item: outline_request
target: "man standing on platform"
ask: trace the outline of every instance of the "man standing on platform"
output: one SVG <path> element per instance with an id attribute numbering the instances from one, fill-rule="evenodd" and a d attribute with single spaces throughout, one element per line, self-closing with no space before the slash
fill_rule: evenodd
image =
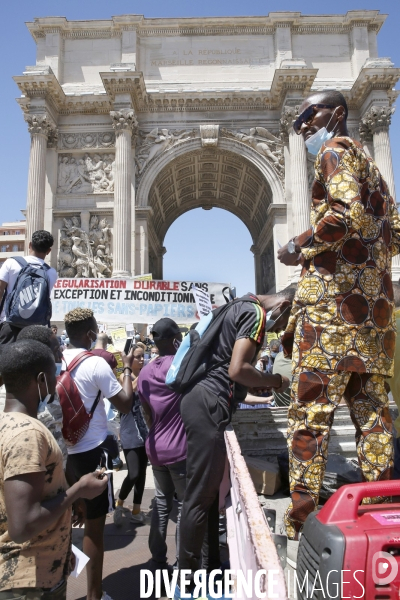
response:
<path id="1" fill-rule="evenodd" d="M 288 326 L 282 340 L 286 353 L 292 356 L 293 377 L 292 400 L 288 414 L 288 440 L 290 467 L 290 486 L 292 501 L 286 513 L 285 524 L 289 538 L 296 539 L 308 515 L 316 508 L 327 459 L 329 436 L 335 410 L 343 396 L 346 400 L 356 431 L 357 452 L 365 481 L 391 479 L 393 463 L 393 438 L 385 378 L 392 376 L 396 331 L 392 321 L 393 295 L 391 276 L 391 258 L 400 252 L 400 220 L 395 204 L 377 167 L 358 142 L 350 138 L 347 128 L 348 109 L 343 94 L 329 90 L 313 94 L 303 102 L 293 126 L 297 134 L 302 134 L 309 152 L 316 155 L 315 178 L 312 188 L 311 228 L 293 239 L 277 252 L 279 260 L 286 265 L 302 265 L 302 271 Z"/>

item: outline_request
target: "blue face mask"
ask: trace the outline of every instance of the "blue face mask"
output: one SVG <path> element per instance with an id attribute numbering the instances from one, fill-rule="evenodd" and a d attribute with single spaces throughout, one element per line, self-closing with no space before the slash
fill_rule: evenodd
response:
<path id="1" fill-rule="evenodd" d="M 276 352 L 271 352 L 270 355 L 273 359 L 274 358 L 276 357 L 278 353 Z"/>
<path id="2" fill-rule="evenodd" d="M 265 331 L 267 332 L 271 330 L 271 329 L 280 318 L 280 317 L 293 307 L 289 306 L 283 310 L 276 319 L 271 319 L 272 314 L 276 311 L 279 307 L 271 311 L 270 311 L 266 314 Z"/>
<path id="3" fill-rule="evenodd" d="M 307 149 L 312 155 L 316 156 L 324 143 L 333 137 L 335 128 L 329 133 L 327 129 L 336 111 L 334 111 L 328 123 L 327 127 L 323 127 L 309 138 L 305 142 Z"/>

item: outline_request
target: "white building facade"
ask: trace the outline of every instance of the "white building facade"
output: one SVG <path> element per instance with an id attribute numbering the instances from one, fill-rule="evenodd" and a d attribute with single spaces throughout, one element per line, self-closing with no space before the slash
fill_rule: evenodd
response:
<path id="1" fill-rule="evenodd" d="M 69 21 L 61 17 L 40 18 L 26 24 L 37 45 L 36 64 L 14 79 L 21 92 L 20 102 L 31 136 L 27 207 L 27 241 L 35 229 L 51 230 L 57 242 L 50 260 L 63 277 L 128 277 L 152 272 L 154 278 L 163 279 L 164 236 L 172 223 L 183 213 L 194 208 L 224 208 L 239 217 L 251 232 L 255 265 L 255 288 L 258 293 L 282 289 L 296 277 L 295 270 L 276 263 L 277 247 L 308 227 L 313 158 L 307 155 L 302 138 L 295 135 L 291 125 L 303 98 L 315 90 L 334 88 L 343 92 L 349 104 L 349 129 L 352 136 L 362 142 L 376 161 L 394 196 L 395 192 L 389 133 L 396 95 L 394 88 L 400 74 L 389 58 L 378 57 L 377 35 L 386 18 L 377 11 L 349 11 L 346 15 L 306 16 L 296 12 L 271 13 L 263 17 L 147 19 L 140 15 L 124 15 L 101 21 Z M 394 278 L 398 280 L 400 268 L 394 264 Z M 227 243 L 234 245 L 227 232 Z"/>

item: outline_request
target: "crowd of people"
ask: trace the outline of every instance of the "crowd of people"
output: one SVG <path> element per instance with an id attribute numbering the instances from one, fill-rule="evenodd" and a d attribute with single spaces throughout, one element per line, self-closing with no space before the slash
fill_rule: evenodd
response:
<path id="1" fill-rule="evenodd" d="M 186 570 L 187 591 L 193 591 L 197 569 L 220 569 L 219 541 L 220 485 L 224 474 L 226 454 L 224 434 L 235 410 L 279 406 L 288 408 L 288 442 L 291 503 L 284 518 L 288 538 L 298 540 L 306 518 L 316 508 L 328 453 L 329 435 L 336 407 L 345 400 L 355 427 L 359 463 L 366 481 L 387 480 L 400 471 L 400 462 L 393 459 L 393 428 L 388 407 L 389 384 L 396 401 L 399 396 L 400 368 L 394 372 L 397 309 L 400 305 L 400 286 L 391 282 L 391 257 L 400 251 L 400 218 L 386 184 L 372 159 L 347 131 L 347 103 L 340 93 L 326 90 L 304 100 L 293 126 L 316 158 L 311 211 L 311 229 L 292 239 L 277 252 L 280 263 L 301 268 L 299 283 L 270 295 L 247 294 L 229 304 L 207 354 L 206 367 L 182 393 L 165 382 L 183 338 L 180 329 L 171 318 L 162 318 L 153 325 L 150 344 L 135 336 L 127 354 L 122 353 L 123 373 L 117 376 L 115 355 L 107 350 L 110 341 L 107 333 L 99 333 L 95 314 L 90 309 L 76 308 L 65 314 L 62 336 L 45 320 L 43 288 L 48 298 L 58 274 L 44 263 L 54 242 L 50 232 L 35 231 L 25 261 L 7 260 L 0 269 L 1 322 L 0 331 L 0 374 L 6 390 L 5 408 L 0 417 L 0 599 L 64 600 L 67 580 L 75 562 L 71 544 L 71 525 L 84 527 L 83 551 L 87 556 L 87 600 L 111 600 L 102 587 L 105 516 L 112 511 L 116 527 L 127 518 L 136 525 L 146 522 L 142 506 L 148 460 L 152 466 L 155 488 L 149 536 L 152 569 Z M 107 415 L 110 404 L 120 414 L 120 441 L 128 472 L 115 498 L 112 470 L 120 449 L 108 429 Z M 166 535 L 175 496 L 178 510 L 175 565 L 168 565 Z M 75 406 L 81 425 L 76 429 L 72 418 L 66 423 L 65 398 Z M 18 304 L 28 286 L 32 289 L 30 306 Z M 124 505 L 133 489 L 133 508 Z M 181 599 L 180 579 L 174 597 Z"/>

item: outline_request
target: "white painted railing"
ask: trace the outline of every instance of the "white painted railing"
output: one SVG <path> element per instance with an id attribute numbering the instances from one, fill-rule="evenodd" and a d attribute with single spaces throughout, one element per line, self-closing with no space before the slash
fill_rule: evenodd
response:
<path id="1" fill-rule="evenodd" d="M 229 548 L 230 562 L 230 569 L 236 573 L 241 572 L 246 579 L 250 571 L 252 572 L 253 590 L 253 595 L 242 595 L 241 598 L 275 598 L 281 600 L 286 600 L 287 596 L 285 578 L 270 530 L 260 505 L 253 483 L 242 455 L 240 447 L 234 431 L 230 425 L 225 434 L 231 486 L 229 495 L 227 499 L 227 540 Z M 259 572 L 257 586 L 263 595 L 257 596 L 254 585 L 257 573 Z M 236 595 L 238 591 L 238 581 L 236 581 Z M 265 574 L 260 573 L 265 570 Z"/>

